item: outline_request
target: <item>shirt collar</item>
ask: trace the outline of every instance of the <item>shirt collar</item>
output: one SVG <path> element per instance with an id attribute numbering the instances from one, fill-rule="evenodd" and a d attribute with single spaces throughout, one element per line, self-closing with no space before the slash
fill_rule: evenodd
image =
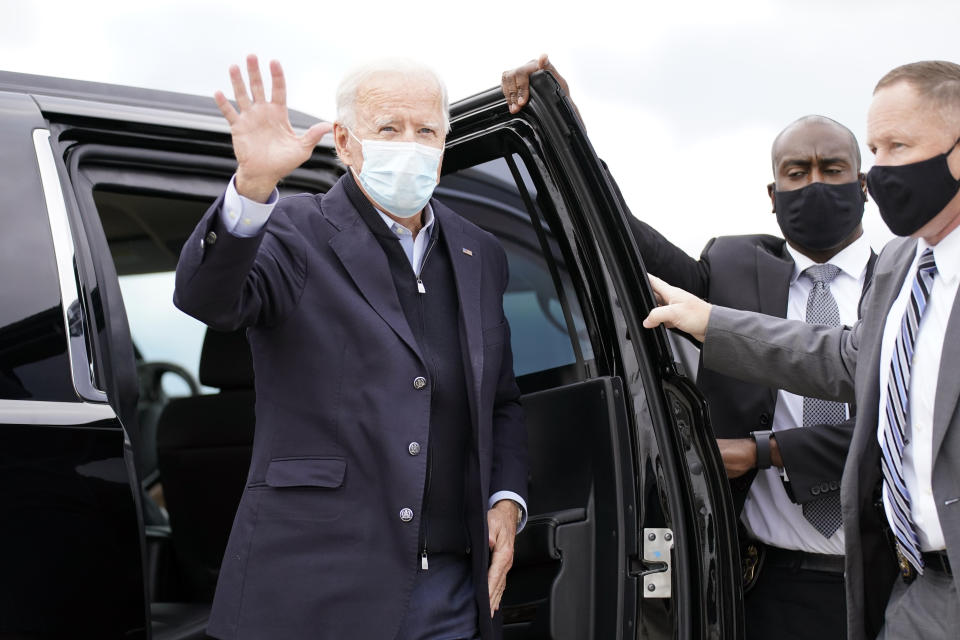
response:
<path id="1" fill-rule="evenodd" d="M 410 235 L 409 230 L 404 227 L 377 208 L 375 209 L 388 228 L 397 236 Z M 423 208 L 424 224 L 419 233 L 426 233 L 425 237 L 429 239 L 431 235 L 435 218 L 430 202 Z"/>
<path id="2" fill-rule="evenodd" d="M 871 256 L 871 247 L 865 234 L 861 234 L 856 240 L 826 262 L 835 266 L 858 281 L 864 273 Z M 785 244 L 787 250 L 794 262 L 794 270 L 791 280 L 791 285 L 795 283 L 807 268 L 817 263 L 799 252 L 788 243 Z"/>
<path id="3" fill-rule="evenodd" d="M 938 273 L 946 282 L 951 283 L 960 273 L 960 227 L 952 231 L 938 243 L 932 247 Z M 917 243 L 917 255 L 921 255 L 924 250 L 931 247 L 922 237 Z"/>

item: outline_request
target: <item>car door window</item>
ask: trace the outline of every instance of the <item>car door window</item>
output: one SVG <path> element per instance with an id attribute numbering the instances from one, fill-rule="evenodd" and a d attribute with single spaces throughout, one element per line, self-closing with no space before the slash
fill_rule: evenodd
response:
<path id="1" fill-rule="evenodd" d="M 69 239 L 62 202 L 53 191 L 60 187 L 46 139 L 38 139 L 37 149 L 17 148 L 23 139 L 6 140 L 1 136 L 4 160 L 8 153 L 11 163 L 0 175 L 0 189 L 10 196 L 0 206 L 3 229 L 0 235 L 0 400 L 77 401 L 67 336 L 76 336 L 73 347 L 84 351 L 81 310 L 79 306 L 64 305 L 63 296 L 78 289 L 70 269 L 69 256 L 55 254 L 52 230 Z M 75 353 L 78 363 L 85 353 Z M 31 151 L 37 154 L 31 164 Z"/>
<path id="2" fill-rule="evenodd" d="M 123 275 L 118 278 L 128 316 L 132 339 L 142 362 L 161 362 L 172 363 L 186 370 L 194 381 L 199 380 L 199 360 L 206 328 L 204 324 L 176 309 L 172 303 L 175 275 L 172 270 L 154 273 Z M 183 377 L 175 375 L 163 375 L 161 382 L 165 397 L 179 397 L 191 394 L 191 387 Z M 215 389 L 200 385 L 203 394 L 215 393 Z"/>
<path id="3" fill-rule="evenodd" d="M 522 378 L 537 374 L 559 373 L 572 370 L 593 359 L 593 350 L 586 330 L 580 305 L 574 295 L 555 242 L 536 208 L 536 189 L 519 156 L 499 157 L 443 176 L 435 195 L 461 215 L 497 236 L 506 253 L 511 276 L 503 300 L 504 311 L 511 328 L 515 375 Z M 544 243 L 553 260 L 552 266 L 545 256 Z"/>

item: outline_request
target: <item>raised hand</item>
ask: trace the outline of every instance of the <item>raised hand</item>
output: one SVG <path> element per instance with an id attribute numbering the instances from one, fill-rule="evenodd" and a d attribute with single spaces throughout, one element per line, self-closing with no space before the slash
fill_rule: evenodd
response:
<path id="1" fill-rule="evenodd" d="M 325 134 L 332 130 L 332 123 L 316 123 L 303 136 L 298 136 L 290 124 L 286 102 L 286 88 L 282 67 L 278 61 L 271 61 L 270 66 L 272 81 L 271 99 L 267 101 L 256 55 L 249 55 L 246 61 L 250 88 L 249 95 L 238 65 L 232 65 L 229 72 L 238 109 L 235 109 L 220 90 L 214 96 L 217 105 L 230 125 L 234 151 L 238 164 L 235 186 L 239 194 L 259 202 L 266 202 L 278 182 L 308 159 L 316 145 Z"/>

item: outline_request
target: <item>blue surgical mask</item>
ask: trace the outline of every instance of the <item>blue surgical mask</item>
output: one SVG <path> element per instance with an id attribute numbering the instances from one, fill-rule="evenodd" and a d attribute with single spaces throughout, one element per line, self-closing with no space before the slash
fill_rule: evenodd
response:
<path id="1" fill-rule="evenodd" d="M 362 145 L 363 166 L 359 174 L 353 172 L 366 192 L 383 210 L 400 218 L 409 218 L 420 212 L 430 199 L 436 186 L 439 165 L 444 150 L 412 142 L 368 140 L 359 140 L 351 130 L 350 134 Z"/>

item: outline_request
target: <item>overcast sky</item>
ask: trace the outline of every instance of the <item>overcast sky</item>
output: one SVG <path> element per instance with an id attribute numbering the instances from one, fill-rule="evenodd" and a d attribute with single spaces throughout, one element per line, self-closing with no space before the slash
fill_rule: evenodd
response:
<path id="1" fill-rule="evenodd" d="M 334 89 L 340 76 L 354 64 L 385 55 L 406 55 L 430 63 L 444 77 L 454 100 L 498 84 L 501 72 L 546 51 L 568 80 L 596 150 L 609 164 L 635 214 L 652 224 L 694 256 L 711 236 L 722 234 L 778 231 L 764 188 L 772 177 L 768 148 L 777 132 L 796 117 L 817 112 L 846 123 L 863 142 L 866 111 L 873 85 L 886 71 L 902 63 L 924 59 L 960 60 L 957 31 L 960 22 L 960 1 L 809 0 L 805 2 L 694 0 L 679 2 L 539 2 L 369 1 L 324 2 L 212 0 L 133 2 L 0 0 L 0 69 L 211 95 L 217 89 L 228 89 L 227 68 L 250 52 L 282 61 L 287 72 L 290 106 L 321 117 L 334 117 Z M 890 236 L 870 203 L 864 226 L 877 249 Z M 861 145 L 867 167 L 871 154 Z"/>

